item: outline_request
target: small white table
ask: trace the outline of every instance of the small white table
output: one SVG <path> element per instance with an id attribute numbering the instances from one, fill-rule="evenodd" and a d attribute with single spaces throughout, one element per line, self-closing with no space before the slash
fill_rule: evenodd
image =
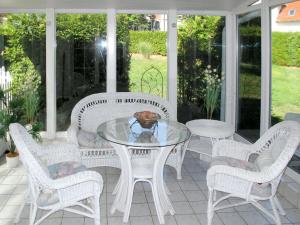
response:
<path id="1" fill-rule="evenodd" d="M 212 153 L 212 145 L 217 141 L 221 139 L 232 138 L 234 134 L 235 130 L 233 126 L 225 122 L 217 120 L 199 119 L 195 120 L 193 120 L 186 123 L 186 125 L 192 133 L 192 137 L 190 138 L 189 142 L 186 146 L 186 150 L 194 151 L 195 152 L 200 153 L 200 159 L 202 155 L 210 157 L 211 157 Z M 199 138 L 198 140 L 196 139 L 200 137 L 201 138 L 202 137 L 201 143 L 199 145 Z"/>
<path id="2" fill-rule="evenodd" d="M 170 153 L 175 147 L 183 145 L 190 137 L 191 133 L 185 125 L 177 122 L 163 119 L 159 120 L 150 128 L 144 128 L 132 117 L 127 118 L 120 118 L 109 121 L 103 123 L 96 129 L 99 136 L 109 141 L 119 155 L 122 168 L 120 178 L 113 192 L 116 196 L 112 205 L 111 212 L 113 214 L 117 210 L 124 212 L 123 222 L 127 223 L 129 218 L 130 210 L 132 201 L 134 186 L 137 182 L 147 182 L 151 185 L 154 203 L 160 225 L 165 223 L 164 216 L 168 211 L 171 215 L 175 215 L 175 211 L 167 194 L 168 192 L 163 179 L 163 171 L 164 165 Z M 140 157 L 136 157 L 135 154 L 141 154 Z"/>

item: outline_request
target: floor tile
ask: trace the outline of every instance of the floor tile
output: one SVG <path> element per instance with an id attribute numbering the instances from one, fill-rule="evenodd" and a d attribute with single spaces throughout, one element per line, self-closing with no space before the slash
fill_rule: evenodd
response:
<path id="1" fill-rule="evenodd" d="M 130 221 L 131 225 L 154 225 L 153 220 L 151 216 L 145 216 L 143 217 L 130 217 Z"/>
<path id="2" fill-rule="evenodd" d="M 171 202 L 175 202 L 182 201 L 180 202 L 184 201 L 188 201 L 187 200 L 183 192 L 184 191 L 179 190 L 177 191 L 172 191 L 170 196 L 169 194 L 169 197 L 171 201 Z"/>
<path id="3" fill-rule="evenodd" d="M 62 221 L 61 225 L 76 225 L 74 224 L 79 225 L 84 225 L 84 220 L 83 216 L 82 218 L 67 218 L 63 217 L 62 220 Z"/>
<path id="4" fill-rule="evenodd" d="M 197 214 L 206 213 L 207 211 L 207 203 L 208 205 L 207 201 L 199 201 L 197 202 L 190 202 L 190 204 L 192 208 L 194 213 Z"/>
<path id="5" fill-rule="evenodd" d="M 149 207 L 147 203 L 143 203 L 145 204 L 133 204 L 131 205 L 130 216 L 149 216 L 151 215 Z"/>
<path id="6" fill-rule="evenodd" d="M 174 201 L 173 206 L 175 210 L 175 214 L 177 215 L 184 214 L 193 214 L 193 211 L 189 203 L 187 202 L 175 202 Z"/>
<path id="7" fill-rule="evenodd" d="M 146 196 L 144 192 L 137 192 L 133 194 L 133 203 L 146 203 L 147 201 Z M 151 193 L 152 195 L 152 192 Z"/>
<path id="8" fill-rule="evenodd" d="M 108 225 L 130 225 L 130 221 L 127 222 L 129 223 L 123 223 L 123 217 L 108 217 Z"/>
<path id="9" fill-rule="evenodd" d="M 201 225 L 207 225 L 207 214 L 205 213 L 200 213 L 202 214 L 198 214 L 196 215 L 198 219 L 199 220 Z M 223 225 L 223 223 L 217 214 L 214 214 L 212 222 L 212 225 Z M 234 225 L 233 223 L 232 225 Z"/>
<path id="10" fill-rule="evenodd" d="M 300 223 L 300 213 L 299 209 L 287 209 L 285 210 L 287 215 L 286 216 L 290 222 L 291 221 L 293 223 Z"/>
<path id="11" fill-rule="evenodd" d="M 165 221 L 165 225 L 177 225 L 177 223 L 174 216 L 166 216 L 164 217 Z M 157 216 L 152 216 L 153 221 L 155 225 L 161 225 L 158 220 Z"/>
<path id="12" fill-rule="evenodd" d="M 184 193 L 188 201 L 192 202 L 193 201 L 199 201 L 206 200 L 206 198 L 202 191 L 198 190 L 199 191 L 184 191 Z"/>
<path id="13" fill-rule="evenodd" d="M 13 185 L 9 184 L 5 185 L 6 184 L 0 184 L 0 195 L 7 195 L 12 194 L 17 186 L 18 185 Z"/>
<path id="14" fill-rule="evenodd" d="M 199 225 L 199 221 L 198 221 L 196 216 L 194 215 L 175 215 L 175 218 L 178 225 Z"/>
<path id="15" fill-rule="evenodd" d="M 259 212 L 255 211 L 248 211 L 246 212 L 239 212 L 238 214 L 245 220 L 248 225 L 268 225 L 269 223 Z"/>
<path id="16" fill-rule="evenodd" d="M 2 184 L 10 185 L 10 184 L 14 185 L 19 184 L 23 176 L 7 176 L 2 182 Z"/>
<path id="17" fill-rule="evenodd" d="M 217 213 L 221 220 L 225 225 L 246 225 L 246 223 L 238 213 Z"/>

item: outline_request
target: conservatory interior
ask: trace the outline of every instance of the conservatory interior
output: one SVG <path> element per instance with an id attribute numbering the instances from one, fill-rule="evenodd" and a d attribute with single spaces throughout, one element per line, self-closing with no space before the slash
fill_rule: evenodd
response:
<path id="1" fill-rule="evenodd" d="M 102 0 L 0 0 L 0 225 L 69 225 L 115 225 L 119 224 L 144 225 L 166 224 L 171 225 L 235 225 L 300 224 L 300 1 L 282 0 L 166 0 L 162 1 Z"/>

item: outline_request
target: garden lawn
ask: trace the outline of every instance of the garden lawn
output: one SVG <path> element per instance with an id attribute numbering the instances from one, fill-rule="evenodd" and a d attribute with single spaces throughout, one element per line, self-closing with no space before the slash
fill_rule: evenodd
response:
<path id="1" fill-rule="evenodd" d="M 289 112 L 293 112 L 300 113 L 300 68 L 294 67 L 286 67 L 274 65 L 272 67 L 272 116 L 280 119 L 281 121 L 284 117 L 285 113 Z"/>
<path id="2" fill-rule="evenodd" d="M 155 79 L 155 77 L 159 78 L 161 76 L 159 75 L 156 76 L 157 72 L 156 70 L 152 70 L 147 73 L 149 74 L 151 73 L 152 80 L 150 80 L 150 85 L 151 87 L 155 87 L 159 90 L 154 90 L 150 91 L 151 94 L 160 95 L 161 97 L 161 94 L 156 92 L 158 91 L 161 92 L 161 88 L 163 87 L 163 97 L 167 97 L 167 57 L 158 55 L 151 55 L 150 59 L 146 59 L 146 58 L 139 54 L 133 54 L 131 57 L 130 69 L 129 73 L 130 87 L 130 91 L 135 92 L 141 92 L 141 79 L 144 72 L 152 66 L 156 67 L 161 73 L 163 79 Z M 143 91 L 144 92 L 148 93 L 149 92 L 149 88 L 145 87 Z"/>

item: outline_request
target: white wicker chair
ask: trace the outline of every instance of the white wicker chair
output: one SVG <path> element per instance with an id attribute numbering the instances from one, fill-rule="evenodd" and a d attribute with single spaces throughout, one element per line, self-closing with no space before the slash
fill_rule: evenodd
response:
<path id="1" fill-rule="evenodd" d="M 211 165 L 207 173 L 207 183 L 209 191 L 209 195 L 207 215 L 208 219 L 208 225 L 212 222 L 214 211 L 225 208 L 237 206 L 250 203 L 262 211 L 276 222 L 277 225 L 281 224 L 279 213 L 284 215 L 285 213 L 276 196 L 277 188 L 287 165 L 294 153 L 300 141 L 300 123 L 293 121 L 284 121 L 270 128 L 258 141 L 251 145 L 236 142 L 232 140 L 223 140 L 215 144 L 213 148 L 213 157 Z M 231 197 L 237 197 L 244 200 L 238 203 L 222 206 L 216 206 L 222 201 Z M 269 200 L 273 208 L 271 213 L 258 202 L 262 200 Z M 216 197 L 217 191 L 229 193 L 218 199 Z M 232 164 L 227 164 L 226 161 L 230 157 L 232 161 L 237 160 Z"/>
<path id="2" fill-rule="evenodd" d="M 103 122 L 117 118 L 133 116 L 134 113 L 140 111 L 150 111 L 158 113 L 164 119 L 177 120 L 175 116 L 175 109 L 171 106 L 169 102 L 159 97 L 141 93 L 121 92 L 114 93 L 101 93 L 90 95 L 80 100 L 75 106 L 72 111 L 71 118 L 71 124 L 67 131 L 68 141 L 79 146 L 81 152 L 82 162 L 88 167 L 108 166 L 113 167 L 120 168 L 120 163 L 119 158 L 110 144 L 104 140 L 100 141 L 96 134 L 97 127 Z M 171 152 L 166 164 L 175 168 L 177 172 L 177 178 L 181 180 L 181 167 L 184 156 L 181 146 Z"/>
<path id="3" fill-rule="evenodd" d="M 28 178 L 29 191 L 28 194 L 30 206 L 30 225 L 38 225 L 51 214 L 59 210 L 64 210 L 86 216 L 94 219 L 95 225 L 100 225 L 100 216 L 99 199 L 103 187 L 103 183 L 101 175 L 93 171 L 83 171 L 67 176 L 55 179 L 52 179 L 49 175 L 47 165 L 52 165 L 56 163 L 67 161 L 80 161 L 79 149 L 74 145 L 67 144 L 53 145 L 44 147 L 36 143 L 26 129 L 19 124 L 16 123 L 9 126 L 10 134 L 19 152 L 20 158 L 27 172 Z M 36 220 L 37 209 L 48 210 L 47 214 Z M 91 206 L 83 203 L 83 200 L 87 200 L 91 202 Z M 78 206 L 82 208 L 82 211 L 69 207 Z M 17 223 L 19 218 L 15 219 Z"/>

